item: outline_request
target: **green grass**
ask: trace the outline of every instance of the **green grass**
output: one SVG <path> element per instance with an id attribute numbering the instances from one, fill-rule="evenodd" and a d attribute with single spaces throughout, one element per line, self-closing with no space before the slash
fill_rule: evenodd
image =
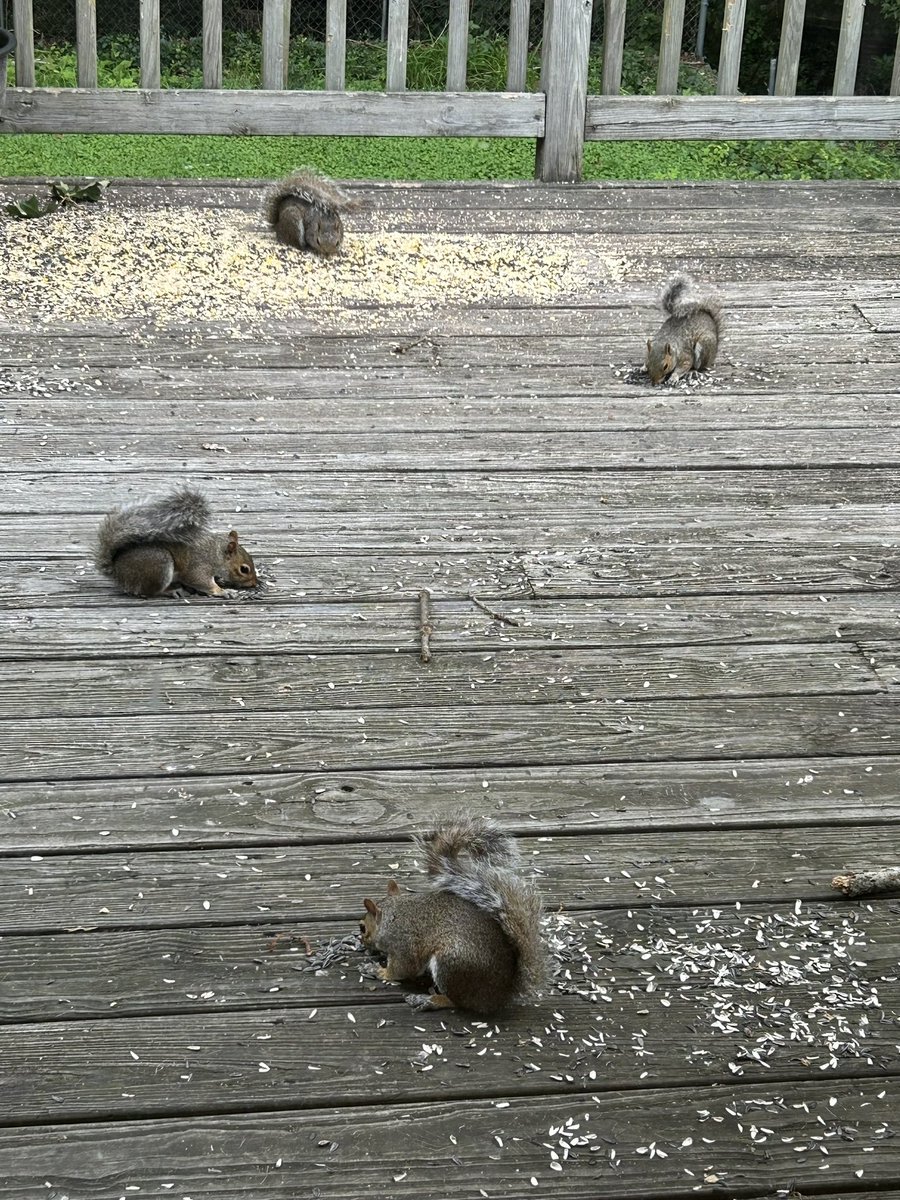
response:
<path id="1" fill-rule="evenodd" d="M 530 140 L 459 138 L 298 138 L 152 135 L 11 135 L 0 140 L 0 174 L 5 176 L 179 178 L 265 178 L 281 176 L 299 164 L 312 164 L 338 178 L 490 180 L 532 178 L 535 146 Z M 896 179 L 900 176 L 900 151 L 897 144 L 794 142 L 694 142 L 651 141 L 592 143 L 585 148 L 585 179 L 610 180 Z"/>
<path id="2" fill-rule="evenodd" d="M 460 138 L 290 138 L 218 136 L 22 135 L 0 138 L 0 175 L 125 177 L 260 178 L 280 176 L 300 163 L 309 163 L 336 177 L 399 179 L 527 179 L 533 176 L 534 144 L 531 140 Z M 594 143 L 585 148 L 585 178 L 610 180 L 886 179 L 900 178 L 900 143 L 654 141 Z M 507 50 L 503 39 L 475 30 L 470 39 L 469 85 L 472 90 L 504 90 Z M 191 88 L 201 86 L 200 39 L 164 39 L 161 49 L 163 87 Z M 102 86 L 137 87 L 138 40 L 120 36 L 99 42 L 99 78 Z M 259 86 L 259 37 L 229 33 L 224 42 L 225 87 Z M 408 77 L 410 90 L 441 90 L 445 83 L 446 39 L 441 38 L 409 46 Z M 347 48 L 347 89 L 370 90 L 384 87 L 385 47 L 352 41 Z M 301 90 L 323 87 L 324 45 L 306 38 L 293 38 L 290 56 L 290 86 Z M 36 65 L 38 86 L 75 86 L 75 49 L 64 44 L 38 47 Z M 656 57 L 651 51 L 627 49 L 623 69 L 623 91 L 641 94 L 655 89 Z M 714 92 L 716 80 L 707 67 L 682 64 L 679 85 L 682 92 L 692 94 Z M 599 92 L 601 63 L 595 54 L 590 63 L 589 88 Z M 529 58 L 529 87 L 537 86 L 539 59 L 535 51 Z"/>

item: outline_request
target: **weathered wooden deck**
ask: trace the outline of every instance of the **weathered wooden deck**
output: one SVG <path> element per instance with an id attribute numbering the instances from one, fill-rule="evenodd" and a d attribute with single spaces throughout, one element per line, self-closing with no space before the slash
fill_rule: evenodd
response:
<path id="1" fill-rule="evenodd" d="M 267 314 L 265 293 L 223 314 L 203 281 L 166 312 L 167 231 L 203 194 L 190 184 L 117 187 L 103 213 L 64 214 L 79 232 L 66 263 L 51 246 L 23 262 L 36 230 L 3 224 L 0 533 L 4 712 L 0 796 L 0 1198 L 98 1200 L 118 1198 L 606 1197 L 900 1196 L 900 924 L 896 897 L 848 903 L 829 888 L 834 873 L 900 859 L 900 609 L 899 185 L 857 183 L 759 186 L 373 187 L 352 223 L 344 265 L 321 266 L 271 248 L 282 283 L 316 282 Z M 393 873 L 416 880 L 406 836 L 464 804 L 513 829 L 543 877 L 560 989 L 498 1024 L 409 1012 L 396 993 L 359 976 L 353 953 L 312 971 L 306 953 L 355 930 L 362 899 Z M 198 481 L 275 581 L 261 600 L 142 603 L 117 595 L 88 565 L 98 515 L 112 504 L 189 480 Z M 696 392 L 642 388 L 625 380 L 654 324 L 657 286 L 677 266 L 720 288 L 729 323 L 715 378 Z M 78 290 L 113 268 L 99 228 L 147 211 L 156 233 L 95 308 Z M 234 233 L 219 244 L 222 287 L 241 230 L 257 226 L 257 189 L 217 188 L 211 219 Z M 450 245 L 469 255 L 479 288 L 428 282 Z M 432 591 L 434 661 L 420 663 L 418 593 Z M 393 287 L 392 255 L 423 262 L 419 291 Z"/>

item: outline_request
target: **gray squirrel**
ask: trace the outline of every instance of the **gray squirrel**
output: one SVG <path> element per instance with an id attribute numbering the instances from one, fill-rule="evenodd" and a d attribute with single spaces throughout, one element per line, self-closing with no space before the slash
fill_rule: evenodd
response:
<path id="1" fill-rule="evenodd" d="M 654 385 L 667 381 L 675 382 L 685 374 L 693 370 L 703 371 L 711 368 L 715 362 L 721 330 L 721 307 L 718 301 L 707 297 L 695 300 L 684 299 L 685 293 L 694 287 L 689 275 L 678 273 L 667 284 L 661 296 L 661 306 L 668 316 L 655 336 L 647 341 L 646 368 Z"/>
<path id="2" fill-rule="evenodd" d="M 338 251 L 342 243 L 344 230 L 341 213 L 356 208 L 356 203 L 330 179 L 309 168 L 302 168 L 272 186 L 266 198 L 266 220 L 273 228 L 279 241 L 300 249 L 308 249 L 321 256 L 329 257 Z"/>
<path id="3" fill-rule="evenodd" d="M 427 892 L 402 893 L 395 879 L 389 880 L 386 896 L 377 902 L 367 898 L 360 929 L 365 947 L 387 960 L 377 973 L 383 981 L 418 981 L 419 989 L 405 996 L 406 1002 L 416 1010 L 460 1008 L 488 1015 L 502 1010 L 515 1000 L 528 998 L 545 983 L 548 959 L 540 931 L 541 899 L 534 885 L 523 876 L 521 860 L 515 841 L 488 819 L 461 814 L 428 834 L 412 839 L 425 858 L 431 884 Z M 421 991 L 427 976 L 435 987 L 433 992 Z"/>
<path id="4" fill-rule="evenodd" d="M 256 586 L 258 581 L 252 558 L 239 543 L 237 531 L 219 534 L 210 530 L 211 511 L 207 499 L 197 490 L 184 488 L 158 499 L 116 508 L 104 516 L 99 527 L 94 562 L 100 571 L 116 581 L 124 592 L 143 597 L 171 595 L 181 584 L 199 593 L 215 596 L 224 595 L 223 587 L 248 588 Z"/>

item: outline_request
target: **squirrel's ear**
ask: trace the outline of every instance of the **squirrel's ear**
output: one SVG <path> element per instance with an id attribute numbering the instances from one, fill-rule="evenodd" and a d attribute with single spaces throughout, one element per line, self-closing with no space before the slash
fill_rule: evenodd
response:
<path id="1" fill-rule="evenodd" d="M 665 350 L 664 352 L 665 356 L 670 356 L 673 354 L 672 347 L 670 343 L 666 343 Z"/>
<path id="2" fill-rule="evenodd" d="M 228 555 L 233 555 L 236 553 L 239 543 L 237 531 L 233 530 L 228 533 L 228 540 L 225 553 Z"/>
<path id="3" fill-rule="evenodd" d="M 367 898 L 364 901 L 364 906 L 367 912 L 373 916 L 377 916 L 377 906 L 371 899 Z"/>
<path id="4" fill-rule="evenodd" d="M 387 891 L 389 895 L 393 895 L 399 893 L 400 889 L 395 878 L 391 878 L 388 882 L 387 887 Z"/>
<path id="5" fill-rule="evenodd" d="M 652 349 L 652 339 L 648 338 L 647 343 L 647 351 L 649 354 Z"/>

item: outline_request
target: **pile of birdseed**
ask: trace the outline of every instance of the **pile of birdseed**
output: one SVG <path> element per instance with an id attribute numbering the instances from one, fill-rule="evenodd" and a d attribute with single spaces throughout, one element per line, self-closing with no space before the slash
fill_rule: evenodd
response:
<path id="1" fill-rule="evenodd" d="M 536 239 L 509 234 L 485 235 L 347 232 L 341 252 L 329 261 L 279 244 L 257 214 L 231 209 L 150 208 L 98 206 L 62 210 L 40 220 L 0 221 L 0 296 L 8 314 L 22 319 L 102 322 L 138 318 L 153 324 L 203 320 L 243 320 L 359 305 L 435 305 L 480 303 L 516 299 L 540 302 L 582 290 L 590 273 L 572 238 Z"/>

